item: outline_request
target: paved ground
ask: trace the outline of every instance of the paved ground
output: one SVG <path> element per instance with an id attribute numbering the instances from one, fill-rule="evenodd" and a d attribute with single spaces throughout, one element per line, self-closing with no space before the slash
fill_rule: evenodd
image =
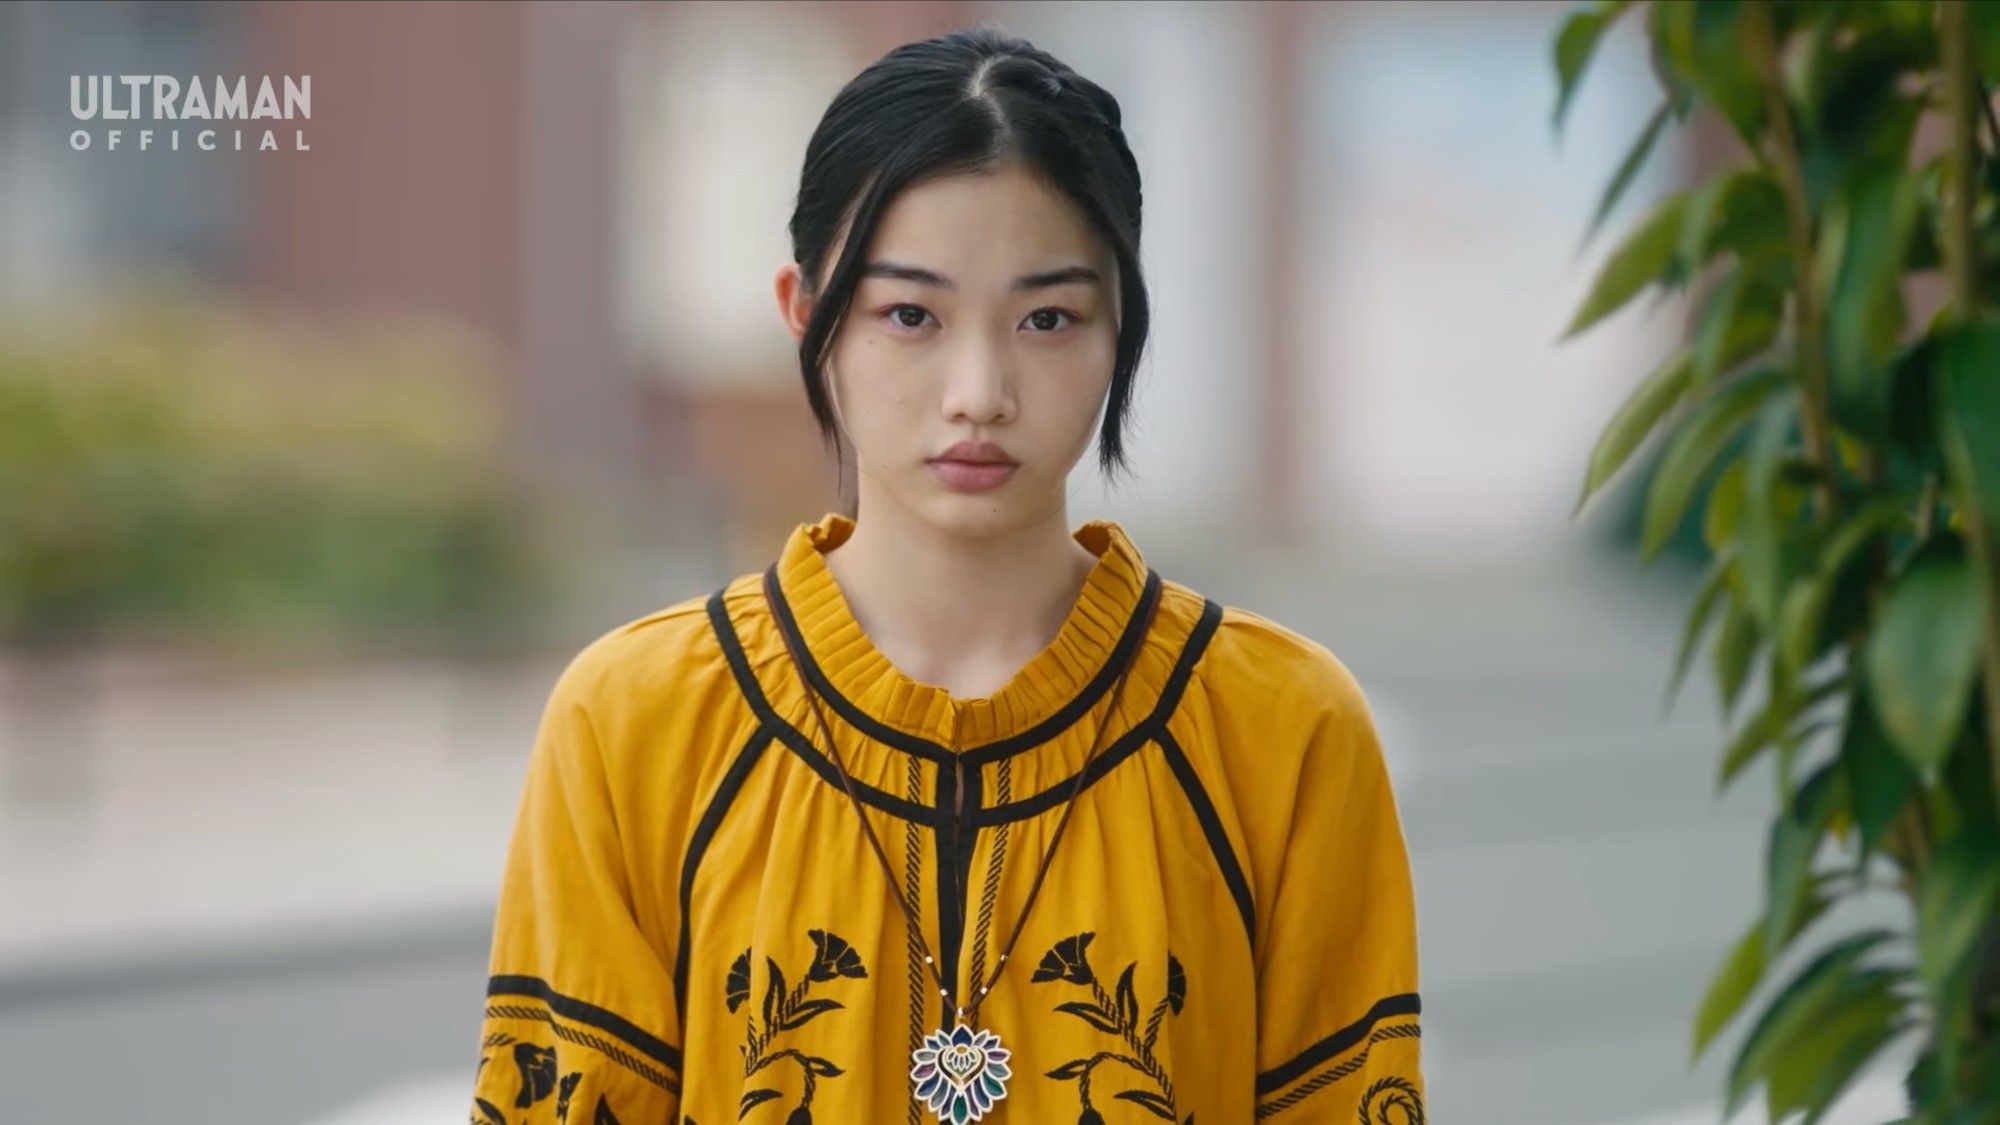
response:
<path id="1" fill-rule="evenodd" d="M 526 740 L 559 661 L 478 674 L 431 666 L 290 677 L 251 693 L 226 678 L 207 688 L 126 674 L 90 722 L 83 768 L 28 757 L 18 729 L 0 749 L 17 800 L 1 819 L 0 900 L 19 905 L 0 921 L 0 1054 L 13 1118 L 48 1125 L 145 1121 L 154 1125 L 414 1125 L 460 1121 L 473 1058 L 492 889 L 514 808 Z M 1458 576 L 1376 568 L 1331 575 L 1236 559 L 1204 573 L 1194 555 L 1155 550 L 1148 561 L 1219 598 L 1293 622 L 1340 653 L 1367 689 L 1392 758 L 1416 871 L 1424 961 L 1425 1045 L 1434 1121 L 1488 1125 L 1682 1125 L 1711 1120 L 1718 1059 L 1691 1074 L 1685 1063 L 1688 1017 L 1713 964 L 1753 910 L 1768 786 L 1751 781 L 1720 803 L 1710 795 L 1718 725 L 1703 676 L 1666 719 L 1659 703 L 1684 592 L 1673 582 L 1585 564 Z M 1874 1087 L 1856 1100 L 1853 1122 L 1888 1117 L 1894 1090 Z M 92 803 L 67 808 L 46 796 L 86 778 Z"/>

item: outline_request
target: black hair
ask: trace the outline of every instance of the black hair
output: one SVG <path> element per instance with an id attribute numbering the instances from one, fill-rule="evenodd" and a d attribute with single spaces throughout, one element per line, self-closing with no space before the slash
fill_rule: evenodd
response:
<path id="1" fill-rule="evenodd" d="M 1099 467 L 1109 480 L 1126 470 L 1123 431 L 1136 369 L 1149 334 L 1149 304 L 1139 262 L 1142 198 L 1140 171 L 1124 135 L 1119 104 L 1113 95 L 1033 44 L 985 24 L 894 48 L 852 79 L 831 101 L 808 143 L 789 236 L 808 291 L 815 289 L 843 221 L 851 224 L 800 339 L 798 355 L 808 401 L 823 438 L 838 452 L 839 438 L 823 373 L 825 359 L 859 282 L 865 252 L 880 217 L 899 192 L 922 181 L 1019 162 L 1075 202 L 1116 256 L 1121 303 L 1115 361 L 1099 435 Z"/>

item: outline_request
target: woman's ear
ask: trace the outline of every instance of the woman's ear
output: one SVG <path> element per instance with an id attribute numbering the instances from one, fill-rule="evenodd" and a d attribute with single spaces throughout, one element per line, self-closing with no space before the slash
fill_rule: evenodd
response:
<path id="1" fill-rule="evenodd" d="M 782 321 L 795 343 L 801 339 L 811 315 L 813 303 L 803 284 L 803 273 L 796 262 L 787 262 L 779 267 L 774 278 L 774 291 Z"/>

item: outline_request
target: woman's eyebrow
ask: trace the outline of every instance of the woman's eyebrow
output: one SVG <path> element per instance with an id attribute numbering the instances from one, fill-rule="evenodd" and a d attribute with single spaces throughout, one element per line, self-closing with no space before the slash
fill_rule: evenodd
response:
<path id="1" fill-rule="evenodd" d="M 1018 277 L 1010 286 L 1011 291 L 1019 292 L 1077 283 L 1102 284 L 1102 279 L 1098 271 L 1080 264 Z M 909 281 L 956 291 L 956 282 L 940 273 L 921 267 L 886 261 L 872 261 L 863 268 L 862 277 Z"/>

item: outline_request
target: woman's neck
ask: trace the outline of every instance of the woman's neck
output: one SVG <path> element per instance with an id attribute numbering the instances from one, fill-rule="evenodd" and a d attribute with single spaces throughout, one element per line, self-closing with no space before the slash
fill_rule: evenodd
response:
<path id="1" fill-rule="evenodd" d="M 1097 558 L 1073 538 L 1063 506 L 1036 523 L 990 536 L 971 538 L 946 533 L 888 504 L 875 503 L 843 542 L 824 557 L 854 616 L 877 649 L 911 679 L 942 687 L 958 698 L 979 698 L 993 694 L 1058 634 Z"/>

